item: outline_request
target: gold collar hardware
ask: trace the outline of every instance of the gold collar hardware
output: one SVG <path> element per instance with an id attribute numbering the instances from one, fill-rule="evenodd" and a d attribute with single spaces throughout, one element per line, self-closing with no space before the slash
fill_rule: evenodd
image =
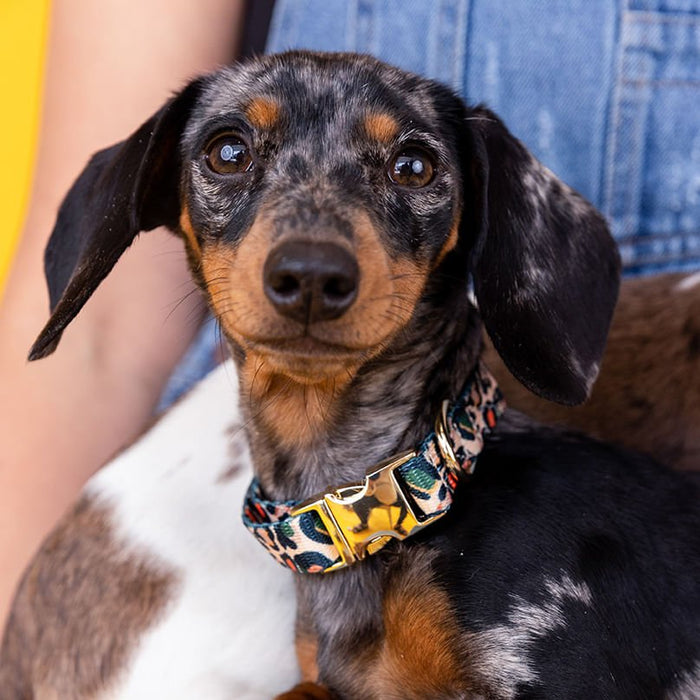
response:
<path id="1" fill-rule="evenodd" d="M 292 510 L 292 517 L 314 510 L 321 519 L 340 555 L 340 560 L 325 571 L 330 572 L 349 565 L 379 551 L 393 538 L 402 540 L 414 534 L 441 517 L 444 513 L 419 519 L 410 500 L 405 494 L 394 472 L 417 455 L 415 449 L 394 456 L 374 467 L 366 475 L 363 482 L 344 485 L 331 492 L 317 494 Z"/>
<path id="2" fill-rule="evenodd" d="M 448 420 L 449 400 L 444 400 L 441 405 L 441 409 L 436 417 L 434 429 L 436 437 L 437 445 L 443 458 L 447 464 L 449 468 L 457 474 L 464 474 L 465 471 L 454 453 L 451 442 L 448 436 Z M 467 473 L 471 474 L 475 465 L 474 461 Z"/>

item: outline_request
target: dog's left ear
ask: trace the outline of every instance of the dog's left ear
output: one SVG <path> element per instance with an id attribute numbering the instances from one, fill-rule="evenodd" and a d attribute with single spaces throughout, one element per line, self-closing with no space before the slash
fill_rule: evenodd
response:
<path id="1" fill-rule="evenodd" d="M 55 350 L 65 329 L 138 234 L 162 225 L 172 229 L 177 227 L 180 210 L 179 195 L 181 169 L 179 147 L 181 134 L 201 89 L 202 79 L 196 79 L 167 103 L 126 140 L 95 154 L 75 182 L 63 201 L 45 253 L 45 272 L 49 290 L 51 316 L 30 350 L 29 359 L 34 360 L 47 356 Z"/>
<path id="2" fill-rule="evenodd" d="M 506 365 L 526 387 L 545 398 L 565 404 L 578 404 L 586 399 L 597 376 L 619 288 L 620 264 L 619 255 L 602 214 L 537 161 L 492 112 L 483 108 L 468 110 L 466 125 L 470 142 L 469 172 L 463 174 L 466 188 L 475 188 L 469 197 L 474 207 L 471 221 L 473 241 L 472 266 L 476 296 L 486 329 Z"/>

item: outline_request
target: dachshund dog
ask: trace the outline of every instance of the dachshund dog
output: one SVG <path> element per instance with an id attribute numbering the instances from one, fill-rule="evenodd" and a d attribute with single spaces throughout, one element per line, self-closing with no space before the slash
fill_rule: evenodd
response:
<path id="1" fill-rule="evenodd" d="M 29 355 L 34 360 L 54 351 L 64 330 L 139 231 L 165 225 L 182 236 L 192 271 L 231 346 L 255 480 L 245 496 L 244 522 L 275 558 L 296 573 L 280 570 L 271 575 L 294 579 L 297 603 L 296 640 L 302 683 L 281 698 L 527 698 L 686 699 L 700 697 L 700 505 L 696 486 L 644 456 L 508 412 L 480 359 L 483 324 L 504 364 L 526 388 L 549 400 L 576 405 L 588 396 L 596 378 L 618 291 L 619 257 L 601 214 L 536 160 L 486 107 L 466 107 L 448 88 L 363 55 L 292 52 L 228 67 L 192 82 L 125 141 L 95 155 L 65 198 L 45 256 L 52 314 Z M 270 617 L 279 591 L 255 558 L 238 560 L 230 516 L 240 505 L 224 493 L 232 478 L 208 468 L 182 479 L 155 529 L 145 517 L 157 488 L 138 489 L 141 477 L 152 486 L 160 455 L 143 449 L 127 480 L 111 464 L 45 545 L 23 578 L 3 644 L 3 699 L 147 697 L 124 691 L 159 643 L 162 654 L 150 677 L 152 696 L 175 697 L 157 686 L 189 670 L 191 698 L 227 697 L 243 697 L 224 632 L 247 624 L 231 618 L 239 584 L 226 601 L 226 583 L 259 577 L 260 623 L 245 630 L 252 643 L 264 634 L 267 647 L 257 662 L 276 672 L 275 646 L 288 645 L 282 618 L 278 638 Z M 220 446 L 223 426 L 238 422 L 220 395 L 191 430 L 213 421 Z M 205 453 L 209 431 L 192 438 Z"/>

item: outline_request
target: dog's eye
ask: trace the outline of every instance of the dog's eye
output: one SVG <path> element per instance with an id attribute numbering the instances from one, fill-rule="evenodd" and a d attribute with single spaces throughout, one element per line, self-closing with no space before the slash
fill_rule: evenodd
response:
<path id="1" fill-rule="evenodd" d="M 205 159 L 210 169 L 219 174 L 238 174 L 250 171 L 253 166 L 253 160 L 249 147 L 239 136 L 228 134 L 219 137 L 209 144 L 205 152 Z"/>
<path id="2" fill-rule="evenodd" d="M 424 187 L 432 181 L 434 174 L 434 166 L 432 158 L 422 149 L 412 147 L 402 151 L 390 161 L 388 173 L 391 180 L 398 185 L 414 188 Z"/>

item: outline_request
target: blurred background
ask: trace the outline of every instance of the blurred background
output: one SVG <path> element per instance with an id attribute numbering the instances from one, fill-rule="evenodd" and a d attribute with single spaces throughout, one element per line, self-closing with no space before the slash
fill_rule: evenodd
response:
<path id="1" fill-rule="evenodd" d="M 31 171 L 36 148 L 44 56 L 48 23 L 50 0 L 0 0 L 0 93 L 2 100 L 0 111 L 0 132 L 6 136 L 0 139 L 0 160 L 6 167 L 0 168 L 0 291 L 4 287 L 11 256 L 17 241 L 27 207 L 31 178 Z"/>

